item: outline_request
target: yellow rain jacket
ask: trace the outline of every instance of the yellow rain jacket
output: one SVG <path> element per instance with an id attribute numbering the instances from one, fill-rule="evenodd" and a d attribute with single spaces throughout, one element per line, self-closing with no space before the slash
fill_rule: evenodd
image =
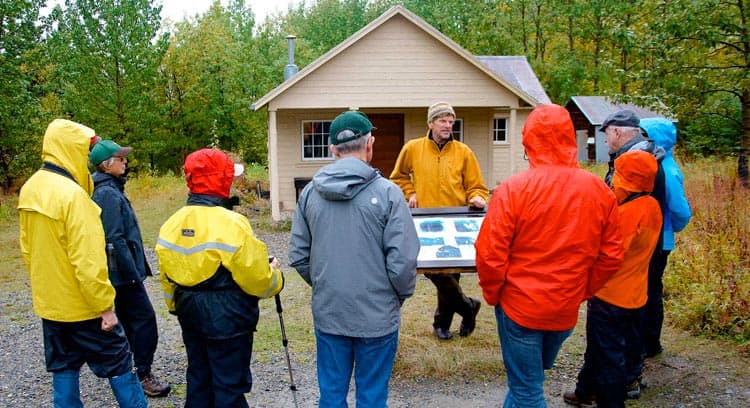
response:
<path id="1" fill-rule="evenodd" d="M 456 140 L 451 140 L 445 144 L 441 151 L 436 143 L 432 140 L 428 131 L 426 136 L 407 142 L 399 155 L 390 179 L 401 188 L 407 201 L 412 194 L 416 193 L 418 206 L 424 208 L 462 206 L 468 205 L 469 200 L 480 195 L 486 202 L 489 194 L 488 190 L 484 183 L 480 167 L 474 154 L 468 146 Z"/>
<path id="2" fill-rule="evenodd" d="M 50 123 L 44 136 L 42 151 L 43 168 L 38 171 L 25 183 L 20 192 L 18 207 L 20 218 L 20 243 L 22 255 L 30 276 L 34 312 L 43 319 L 62 322 L 75 322 L 98 318 L 103 312 L 113 309 L 115 292 L 108 278 L 104 233 L 100 218 L 100 209 L 90 198 L 93 185 L 87 166 L 90 139 L 96 134 L 92 129 L 72 121 L 57 119 Z"/>
<path id="3" fill-rule="evenodd" d="M 187 205 L 172 215 L 160 229 L 156 250 L 158 256 L 165 301 L 170 311 L 176 311 L 174 295 L 178 286 L 188 288 L 194 287 L 212 278 L 222 266 L 231 273 L 231 277 L 244 293 L 260 298 L 267 298 L 279 293 L 283 285 L 283 279 L 280 270 L 272 270 L 268 261 L 268 254 L 265 244 L 256 238 L 248 221 L 244 216 L 219 206 L 195 205 Z"/>

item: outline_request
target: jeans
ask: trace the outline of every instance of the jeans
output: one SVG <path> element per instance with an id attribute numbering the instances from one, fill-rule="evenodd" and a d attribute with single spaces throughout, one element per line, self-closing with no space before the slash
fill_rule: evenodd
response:
<path id="1" fill-rule="evenodd" d="M 583 367 L 579 371 L 575 394 L 584 399 L 595 395 L 599 406 L 603 408 L 614 407 L 624 408 L 626 385 L 637 378 L 642 368 L 641 352 L 642 348 L 639 337 L 639 323 L 640 309 L 627 309 L 616 306 L 593 296 L 587 303 L 586 348 Z"/>
<path id="2" fill-rule="evenodd" d="M 361 338 L 327 334 L 316 329 L 317 365 L 317 370 L 320 394 L 319 404 L 320 408 L 332 408 L 347 407 L 346 400 L 352 373 L 354 371 L 356 403 L 357 408 L 372 408 L 387 407 L 388 389 L 389 382 L 398 344 L 398 330 L 390 334 L 381 337 L 367 338 Z"/>
<path id="3" fill-rule="evenodd" d="M 525 328 L 515 323 L 506 315 L 501 306 L 494 307 L 504 364 L 508 380 L 508 390 L 503 407 L 508 408 L 524 407 L 535 408 L 541 408 L 546 407 L 542 385 L 545 379 L 544 370 L 551 368 L 564 341 L 569 337 L 573 330 L 557 331 L 534 330 Z"/>
<path id="4" fill-rule="evenodd" d="M 652 356 L 661 352 L 662 348 L 660 341 L 660 337 L 664 318 L 663 301 L 663 284 L 662 279 L 668 260 L 671 251 L 656 248 L 652 256 L 649 265 L 648 278 L 648 299 L 642 313 L 642 330 L 644 351 L 647 356 Z"/>
<path id="5" fill-rule="evenodd" d="M 79 380 L 80 370 L 64 370 L 66 371 L 53 372 L 53 408 L 84 408 L 80 397 Z M 141 385 L 135 373 L 131 371 L 118 376 L 109 378 L 110 386 L 117 401 L 120 408 L 146 408 L 148 405 Z"/>

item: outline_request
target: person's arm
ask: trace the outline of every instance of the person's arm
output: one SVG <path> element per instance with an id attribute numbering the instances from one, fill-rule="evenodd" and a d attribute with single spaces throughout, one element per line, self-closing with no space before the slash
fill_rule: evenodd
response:
<path id="1" fill-rule="evenodd" d="M 127 233 L 124 228 L 123 218 L 121 206 L 121 201 L 119 193 L 110 188 L 98 188 L 92 197 L 101 209 L 101 219 L 105 234 L 106 242 L 113 245 L 118 275 L 120 279 L 135 280 L 138 278 L 138 273 L 133 255 L 128 245 L 126 237 Z"/>
<path id="2" fill-rule="evenodd" d="M 614 194 L 612 192 L 606 197 L 609 203 L 609 210 L 605 220 L 603 220 L 604 227 L 601 236 L 598 255 L 589 273 L 588 283 L 586 293 L 586 298 L 593 296 L 611 277 L 621 267 L 624 258 L 623 237 L 619 222 L 619 212 Z"/>
<path id="3" fill-rule="evenodd" d="M 240 288 L 246 293 L 263 299 L 271 297 L 280 292 L 283 287 L 283 277 L 280 270 L 272 268 L 267 251 L 266 245 L 255 236 L 247 219 L 243 216 L 238 216 L 241 229 L 238 233 L 244 234 L 241 244 L 225 267 L 232 272 L 233 278 Z"/>
<path id="4" fill-rule="evenodd" d="M 486 214 L 474 245 L 476 252 L 476 264 L 479 283 L 485 300 L 489 305 L 496 306 L 499 302 L 499 295 L 504 284 L 509 266 L 510 248 L 513 238 L 515 227 L 514 216 L 507 185 L 501 184 L 496 190 Z"/>
<path id="5" fill-rule="evenodd" d="M 393 188 L 394 193 L 389 198 L 392 204 L 390 213 L 383 232 L 383 239 L 387 273 L 392 286 L 402 304 L 409 297 L 413 295 L 416 282 L 417 257 L 419 252 L 420 246 L 413 220 L 407 206 Z"/>
<path id="6" fill-rule="evenodd" d="M 467 149 L 466 159 L 465 157 L 463 180 L 464 187 L 469 204 L 478 208 L 484 208 L 485 205 L 489 196 L 489 191 L 484 182 L 480 167 L 478 161 L 472 151 Z"/>
<path id="7" fill-rule="evenodd" d="M 101 313 L 113 309 L 115 292 L 108 277 L 104 233 L 99 215 L 100 209 L 83 190 L 74 195 L 68 209 L 68 215 L 65 220 L 67 235 L 67 245 L 66 250 L 82 295 L 92 309 Z"/>
<path id="8" fill-rule="evenodd" d="M 306 195 L 303 193 L 299 200 L 295 211 L 291 229 L 289 249 L 288 250 L 288 262 L 289 266 L 294 268 L 308 285 L 312 286 L 310 266 L 311 234 L 304 213 L 303 205 Z"/>
<path id="9" fill-rule="evenodd" d="M 408 202 L 410 208 L 416 208 L 418 204 L 416 192 L 412 179 L 412 175 L 413 169 L 411 149 L 408 144 L 404 146 L 399 154 L 393 170 L 389 178 L 394 183 L 401 189 L 405 198 Z"/>
<path id="10" fill-rule="evenodd" d="M 682 174 L 675 170 L 674 174 L 667 175 L 666 186 L 666 199 L 669 210 L 670 219 L 673 231 L 678 232 L 682 231 L 688 224 L 692 216 L 692 212 L 684 190 Z"/>

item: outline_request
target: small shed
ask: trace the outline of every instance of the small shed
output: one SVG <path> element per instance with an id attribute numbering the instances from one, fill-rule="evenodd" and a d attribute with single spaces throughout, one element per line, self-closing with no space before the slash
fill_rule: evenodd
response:
<path id="1" fill-rule="evenodd" d="M 641 119 L 653 117 L 665 117 L 663 115 L 648 109 L 632 104 L 622 104 L 614 103 L 602 96 L 573 96 L 565 106 L 571 116 L 575 128 L 579 151 L 578 162 L 609 162 L 609 156 L 604 133 L 600 131 L 601 124 L 609 114 L 626 109 L 634 111 Z"/>
<path id="2" fill-rule="evenodd" d="M 551 102 L 524 56 L 475 56 L 404 7 L 396 5 L 269 92 L 250 107 L 256 111 L 265 107 L 268 111 L 268 139 L 271 212 L 275 221 L 293 215 L 299 191 L 321 167 L 334 161 L 328 149 L 328 132 L 331 121 L 344 110 L 360 110 L 367 114 L 377 129 L 372 133 L 376 138 L 372 165 L 388 176 L 405 141 L 425 136 L 427 107 L 438 100 L 452 103 L 457 115 L 453 136 L 472 148 L 480 164 L 485 182 L 492 188 L 514 173 L 527 168 L 521 143 L 521 131 L 529 113 L 536 105 Z"/>

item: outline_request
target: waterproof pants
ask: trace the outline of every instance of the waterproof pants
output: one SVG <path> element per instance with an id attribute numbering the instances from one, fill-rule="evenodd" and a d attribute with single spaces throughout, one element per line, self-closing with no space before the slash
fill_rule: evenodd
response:
<path id="1" fill-rule="evenodd" d="M 151 374 L 151 367 L 158 342 L 158 336 L 156 316 L 143 282 L 138 282 L 131 285 L 120 286 L 116 287 L 115 308 L 118 318 L 124 329 L 131 349 L 139 379 Z"/>
<path id="2" fill-rule="evenodd" d="M 187 376 L 186 408 L 236 408 L 249 407 L 244 394 L 251 391 L 252 384 L 250 365 L 253 341 L 252 333 L 244 334 L 226 339 L 211 339 L 194 332 L 182 326 L 182 335 L 188 358 Z"/>
<path id="3" fill-rule="evenodd" d="M 468 317 L 471 318 L 473 311 L 473 304 L 469 297 L 465 296 L 459 282 L 460 278 L 460 274 L 443 274 L 429 273 L 424 275 L 431 280 L 437 289 L 437 295 L 438 301 L 435 313 L 433 327 L 449 330 L 455 313 L 457 313 L 464 318 Z"/>
<path id="4" fill-rule="evenodd" d="M 623 408 L 626 397 L 626 385 L 637 377 L 641 370 L 641 343 L 639 339 L 640 309 L 626 309 L 608 303 L 593 296 L 587 303 L 586 337 L 587 341 L 583 367 L 579 371 L 576 393 L 580 398 L 596 397 L 597 405 L 602 408 L 615 407 Z"/>
<path id="5" fill-rule="evenodd" d="M 643 340 L 644 352 L 646 356 L 653 356 L 659 354 L 662 350 L 660 338 L 664 318 L 663 293 L 663 283 L 662 279 L 671 251 L 657 248 L 652 255 L 649 266 L 648 277 L 648 299 L 642 313 L 641 329 L 643 336 Z"/>
<path id="6" fill-rule="evenodd" d="M 109 332 L 101 330 L 101 318 L 78 322 L 58 322 L 42 319 L 44 338 L 46 369 L 53 374 L 53 407 L 82 407 L 79 389 L 79 375 L 81 366 L 86 363 L 95 375 L 101 378 L 107 378 L 120 407 L 125 408 L 144 408 L 148 406 L 140 383 L 133 369 L 132 359 L 127 341 L 122 326 L 118 325 Z"/>

